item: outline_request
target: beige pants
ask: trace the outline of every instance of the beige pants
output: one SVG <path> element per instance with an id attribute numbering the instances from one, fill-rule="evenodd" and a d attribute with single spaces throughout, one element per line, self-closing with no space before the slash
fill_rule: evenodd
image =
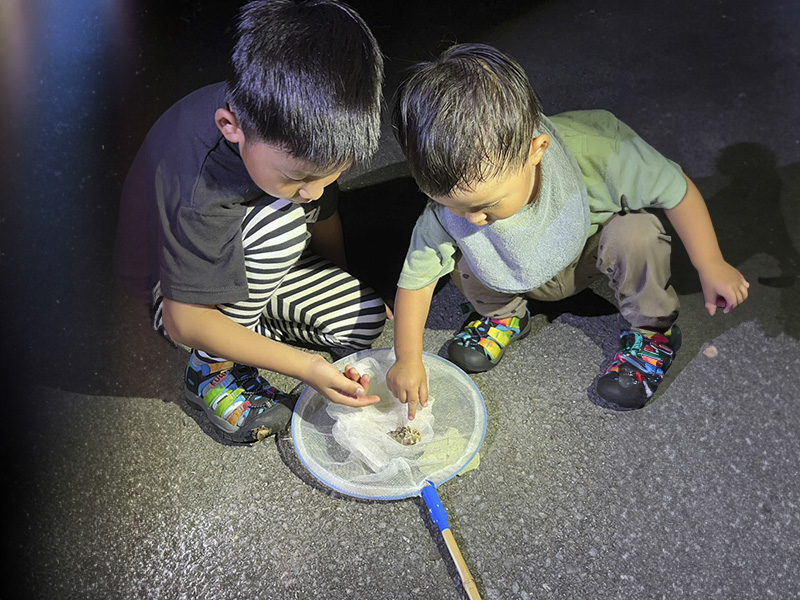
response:
<path id="1" fill-rule="evenodd" d="M 509 294 L 489 289 L 476 277 L 462 257 L 458 255 L 456 267 L 451 276 L 456 286 L 473 305 L 476 311 L 485 316 L 500 318 L 524 315 L 528 298 L 543 301 L 557 301 L 573 295 L 588 287 L 593 281 L 605 274 L 616 297 L 620 313 L 634 327 L 667 329 L 678 316 L 679 303 L 676 292 L 669 283 L 671 241 L 658 217 L 649 213 L 616 214 L 588 239 L 581 254 L 576 260 L 541 287 L 522 294 Z"/>

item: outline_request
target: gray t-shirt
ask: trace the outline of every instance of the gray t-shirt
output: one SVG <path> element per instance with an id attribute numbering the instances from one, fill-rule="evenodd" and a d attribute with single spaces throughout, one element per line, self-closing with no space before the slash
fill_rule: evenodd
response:
<path id="1" fill-rule="evenodd" d="M 560 201 L 550 195 L 546 223 L 558 231 L 557 237 L 536 229 L 536 222 L 542 215 L 529 204 L 512 217 L 481 227 L 453 226 L 454 217 L 442 206 L 430 201 L 416 223 L 398 286 L 410 290 L 423 288 L 454 269 L 456 252 L 461 250 L 476 275 L 490 288 L 510 293 L 517 293 L 534 289 L 545 282 L 578 255 L 586 240 L 615 213 L 646 208 L 671 208 L 678 204 L 686 193 L 687 185 L 680 167 L 660 154 L 608 111 L 595 110 L 570 112 L 543 119 L 543 127 L 551 133 L 552 144 L 543 157 L 541 173 L 543 183 L 561 180 L 556 189 L 543 188 L 544 192 L 566 194 Z M 577 186 L 583 190 L 582 201 L 588 203 L 588 213 L 577 209 L 574 199 Z M 554 144 L 573 160 L 547 160 Z M 560 169 L 559 178 L 550 176 L 548 169 Z M 560 232 L 568 232 L 572 239 L 564 239 Z M 575 248 L 579 249 L 571 256 L 566 256 Z M 537 196 L 532 205 L 543 199 Z"/>
<path id="2" fill-rule="evenodd" d="M 156 282 L 161 281 L 161 292 L 167 298 L 184 303 L 219 304 L 240 301 L 248 297 L 241 226 L 248 207 L 277 202 L 252 181 L 241 159 L 238 146 L 227 141 L 216 126 L 214 116 L 217 108 L 227 108 L 226 83 L 218 83 L 201 88 L 180 100 L 163 114 L 149 132 L 130 169 L 123 187 L 114 267 L 131 292 L 148 297 Z M 295 206 L 307 211 L 306 223 L 327 218 L 336 210 L 337 186 L 330 185 L 318 202 Z"/>

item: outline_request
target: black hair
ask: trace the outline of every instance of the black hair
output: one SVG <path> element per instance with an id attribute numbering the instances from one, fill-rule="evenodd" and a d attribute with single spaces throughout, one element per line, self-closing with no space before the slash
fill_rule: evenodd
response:
<path id="1" fill-rule="evenodd" d="M 433 61 L 421 63 L 412 68 L 412 73 L 398 88 L 393 114 L 393 122 L 397 139 L 408 161 L 413 176 L 421 190 L 430 196 L 448 196 L 457 188 L 468 189 L 478 181 L 497 175 L 510 168 L 521 167 L 527 158 L 542 112 L 541 104 L 521 66 L 514 60 L 491 46 L 480 44 L 460 44 L 452 46 Z"/>
<path id="2" fill-rule="evenodd" d="M 245 134 L 279 147 L 317 167 L 334 168 L 367 161 L 377 149 L 380 136 L 381 89 L 383 80 L 383 58 L 375 38 L 361 17 L 350 7 L 336 0 L 258 0 L 244 5 L 239 15 L 228 83 L 229 102 Z"/>

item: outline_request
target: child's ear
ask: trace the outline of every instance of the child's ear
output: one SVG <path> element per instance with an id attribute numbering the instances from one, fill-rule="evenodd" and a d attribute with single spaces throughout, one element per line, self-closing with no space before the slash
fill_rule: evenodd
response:
<path id="1" fill-rule="evenodd" d="M 546 150 L 550 143 L 550 138 L 548 134 L 541 134 L 532 140 L 529 157 L 534 165 L 539 163 L 545 150 Z"/>
<path id="2" fill-rule="evenodd" d="M 243 132 L 234 113 L 230 110 L 222 108 L 218 108 L 215 113 L 215 123 L 225 139 L 232 143 L 240 143 L 243 139 Z"/>

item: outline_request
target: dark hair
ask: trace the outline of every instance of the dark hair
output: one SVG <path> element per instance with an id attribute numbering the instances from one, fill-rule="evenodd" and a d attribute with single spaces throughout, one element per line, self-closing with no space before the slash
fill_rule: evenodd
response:
<path id="1" fill-rule="evenodd" d="M 322 169 L 367 161 L 377 149 L 380 136 L 381 87 L 383 80 L 383 59 L 376 40 L 363 20 L 352 8 L 335 0 L 258 0 L 247 4 L 240 11 L 228 82 L 229 101 L 246 136 L 255 136 L 261 141 L 281 147 L 294 156 Z"/>
<path id="2" fill-rule="evenodd" d="M 396 136 L 409 163 L 412 174 L 421 190 L 431 196 L 447 196 L 456 188 L 468 188 L 480 180 L 500 174 L 509 168 L 521 167 L 526 159 L 541 116 L 541 104 L 521 66 L 515 61 L 491 46 L 480 44 L 461 44 L 450 47 L 435 60 L 418 64 L 398 89 L 393 115 Z"/>

